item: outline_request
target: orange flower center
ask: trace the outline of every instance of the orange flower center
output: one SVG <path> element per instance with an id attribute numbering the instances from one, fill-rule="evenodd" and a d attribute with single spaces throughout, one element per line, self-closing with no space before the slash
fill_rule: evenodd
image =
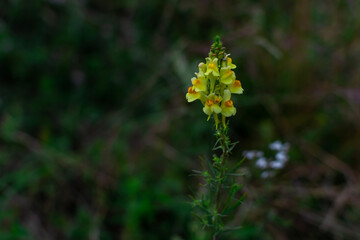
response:
<path id="1" fill-rule="evenodd" d="M 201 84 L 201 81 L 198 79 L 194 79 L 193 84 L 194 85 L 196 86 Z"/>
<path id="2" fill-rule="evenodd" d="M 213 100 L 209 99 L 206 101 L 206 105 L 209 106 L 215 105 L 214 104 Z"/>
<path id="3" fill-rule="evenodd" d="M 218 104 L 220 102 L 220 98 L 217 96 L 216 95 L 215 99 L 214 99 L 216 104 Z"/>
<path id="4" fill-rule="evenodd" d="M 230 100 L 229 100 L 224 103 L 226 107 L 233 107 L 233 102 Z"/>
<path id="5" fill-rule="evenodd" d="M 197 92 L 195 90 L 191 85 L 188 89 L 188 93 L 190 94 L 194 94 Z"/>
<path id="6" fill-rule="evenodd" d="M 241 82 L 239 80 L 235 80 L 234 85 L 233 83 L 233 87 L 237 88 L 240 87 L 241 87 Z"/>

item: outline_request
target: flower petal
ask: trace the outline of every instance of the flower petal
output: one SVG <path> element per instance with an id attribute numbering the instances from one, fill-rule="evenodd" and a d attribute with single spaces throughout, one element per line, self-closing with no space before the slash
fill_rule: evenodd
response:
<path id="1" fill-rule="evenodd" d="M 228 107 L 222 106 L 222 109 L 221 114 L 225 116 L 225 117 L 229 117 L 236 114 L 236 108 L 234 107 Z"/>
<path id="2" fill-rule="evenodd" d="M 213 112 L 216 112 L 214 113 L 219 114 L 222 110 L 220 106 L 216 104 L 215 104 L 211 107 L 213 108 Z"/>
<path id="3" fill-rule="evenodd" d="M 186 94 L 186 98 L 188 102 L 192 102 L 198 99 L 200 99 L 200 95 L 201 96 L 199 92 L 195 93 L 188 93 Z"/>
<path id="4" fill-rule="evenodd" d="M 212 110 L 211 107 L 210 107 L 206 105 L 203 107 L 203 112 L 208 115 L 211 115 L 212 114 Z"/>
<path id="5" fill-rule="evenodd" d="M 224 90 L 223 103 L 229 100 L 230 100 L 231 96 L 231 94 L 230 90 L 226 89 Z"/>

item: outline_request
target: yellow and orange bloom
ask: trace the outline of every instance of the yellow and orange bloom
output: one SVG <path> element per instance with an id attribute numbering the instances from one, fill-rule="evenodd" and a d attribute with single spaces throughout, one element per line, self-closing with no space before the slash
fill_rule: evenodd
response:
<path id="1" fill-rule="evenodd" d="M 226 68 L 221 68 L 220 73 L 220 79 L 221 83 L 228 85 L 233 84 L 233 81 L 234 83 L 236 77 L 234 72 L 232 71 L 230 67 L 224 67 Z"/>
<path id="2" fill-rule="evenodd" d="M 214 114 L 219 114 L 222 110 L 220 106 L 219 107 L 219 103 L 221 100 L 220 96 L 217 96 L 213 94 L 209 96 L 208 95 L 207 101 L 206 99 L 205 106 L 203 108 L 204 113 L 210 116 L 211 114 L 216 113 Z"/>
<path id="3" fill-rule="evenodd" d="M 206 79 L 204 74 L 201 72 L 197 73 L 196 72 L 197 78 L 193 77 L 191 80 L 194 87 L 197 92 L 202 91 L 206 91 L 207 89 Z"/>
<path id="4" fill-rule="evenodd" d="M 232 59 L 230 57 L 226 56 L 223 60 L 222 63 L 222 67 L 229 67 L 231 69 L 235 69 L 236 67 L 236 65 L 232 63 Z"/>
<path id="5" fill-rule="evenodd" d="M 196 91 L 194 87 L 192 86 L 188 88 L 188 93 L 186 94 L 186 98 L 188 102 L 192 102 L 196 100 L 201 98 L 201 93 Z"/>
<path id="6" fill-rule="evenodd" d="M 229 90 L 224 90 L 224 97 L 221 106 L 221 114 L 226 117 L 229 117 L 236 114 L 236 109 L 233 105 L 233 103 L 231 99 L 231 94 Z"/>
<path id="7" fill-rule="evenodd" d="M 220 76 L 218 66 L 218 58 L 214 58 L 214 59 L 207 58 L 207 72 L 206 70 L 205 75 L 208 75 L 212 73 L 212 75 L 216 77 Z"/>
<path id="8" fill-rule="evenodd" d="M 244 90 L 243 89 L 240 81 L 239 80 L 235 80 L 233 84 L 230 87 L 230 92 L 236 94 L 242 94 Z"/>

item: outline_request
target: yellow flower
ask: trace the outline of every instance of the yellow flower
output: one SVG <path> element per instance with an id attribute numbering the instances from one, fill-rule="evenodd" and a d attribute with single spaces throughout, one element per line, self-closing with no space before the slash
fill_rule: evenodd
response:
<path id="1" fill-rule="evenodd" d="M 220 76 L 218 68 L 218 60 L 219 59 L 215 58 L 211 60 L 210 58 L 207 58 L 207 70 L 205 74 L 205 75 L 209 75 L 211 72 L 213 75 L 214 76 Z"/>
<path id="2" fill-rule="evenodd" d="M 206 99 L 205 106 L 203 108 L 204 113 L 210 116 L 213 113 L 219 114 L 222 110 L 220 106 L 219 107 L 220 100 L 221 102 L 221 97 L 213 94 L 211 94 L 210 96 L 209 94 L 207 101 Z"/>
<path id="3" fill-rule="evenodd" d="M 207 87 L 206 84 L 206 80 L 204 74 L 201 72 L 200 72 L 196 74 L 197 76 L 197 78 L 193 77 L 191 80 L 194 87 L 197 92 L 202 91 L 206 91 Z"/>
<path id="4" fill-rule="evenodd" d="M 231 95 L 231 94 L 229 90 L 225 90 L 224 93 L 224 97 L 221 106 L 221 114 L 226 117 L 229 117 L 236 114 L 236 109 L 233 105 L 233 103 L 231 99 L 230 101 Z"/>
<path id="5" fill-rule="evenodd" d="M 232 63 L 232 59 L 231 58 L 226 56 L 223 60 L 222 65 L 222 67 L 229 67 L 231 69 L 235 69 L 236 67 L 236 65 Z"/>
<path id="6" fill-rule="evenodd" d="M 221 68 L 220 73 L 220 80 L 223 84 L 227 84 L 228 85 L 233 84 L 234 81 L 236 77 L 235 78 L 235 73 L 232 71 L 230 67 L 224 67 L 226 68 Z"/>
<path id="7" fill-rule="evenodd" d="M 194 87 L 192 86 L 188 88 L 188 93 L 186 94 L 186 98 L 188 102 L 192 102 L 196 100 L 201 98 L 201 93 L 196 91 Z"/>
<path id="8" fill-rule="evenodd" d="M 242 94 L 244 90 L 243 89 L 240 81 L 239 80 L 235 80 L 235 82 L 231 85 L 230 89 L 231 93 L 240 94 Z"/>

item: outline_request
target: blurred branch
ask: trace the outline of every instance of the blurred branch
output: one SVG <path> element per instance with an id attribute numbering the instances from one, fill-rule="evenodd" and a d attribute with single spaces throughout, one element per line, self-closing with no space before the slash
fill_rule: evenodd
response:
<path id="1" fill-rule="evenodd" d="M 335 221 L 329 222 L 328 231 L 332 232 L 335 236 L 344 235 L 351 238 L 352 239 L 360 239 L 360 229 L 356 226 L 351 226 L 347 227 L 340 223 L 340 222 L 333 220 Z M 322 224 L 323 218 L 321 215 L 308 211 L 304 212 L 297 212 L 297 215 L 298 214 L 305 219 L 310 223 L 316 226 L 318 226 Z"/>
<path id="2" fill-rule="evenodd" d="M 336 196 L 333 206 L 328 212 L 324 218 L 321 224 L 321 228 L 325 230 L 329 230 L 336 220 L 336 214 L 347 202 L 350 197 L 356 189 L 355 187 L 347 187 L 344 189 Z"/>

